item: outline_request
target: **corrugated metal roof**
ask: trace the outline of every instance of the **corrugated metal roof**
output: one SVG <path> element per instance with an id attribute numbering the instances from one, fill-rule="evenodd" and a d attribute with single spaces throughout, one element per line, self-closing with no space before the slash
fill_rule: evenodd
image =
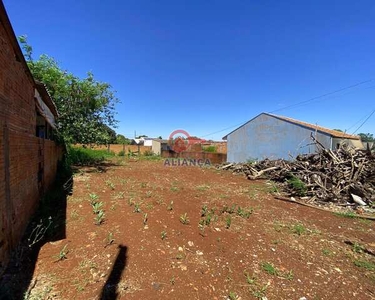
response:
<path id="1" fill-rule="evenodd" d="M 245 125 L 250 122 L 257 117 L 263 114 L 291 123 L 298 125 L 303 126 L 312 130 L 320 132 L 325 133 L 333 137 L 338 138 L 351 139 L 360 140 L 360 137 L 355 135 L 351 135 L 346 133 L 335 130 L 330 129 L 320 126 L 301 121 L 297 120 L 287 117 L 275 115 L 267 113 L 262 113 L 260 114 L 244 124 L 232 131 L 222 138 L 225 140 L 231 133 L 232 133 Z"/>
<path id="2" fill-rule="evenodd" d="M 354 139 L 360 139 L 359 136 L 347 134 L 343 132 L 326 128 L 321 126 L 316 125 L 301 121 L 297 120 L 287 117 L 270 114 L 266 113 L 266 114 L 282 120 L 284 120 L 291 123 L 303 126 L 309 128 L 313 130 L 316 130 L 320 132 L 326 133 L 332 136 L 333 137 L 339 138 Z"/>

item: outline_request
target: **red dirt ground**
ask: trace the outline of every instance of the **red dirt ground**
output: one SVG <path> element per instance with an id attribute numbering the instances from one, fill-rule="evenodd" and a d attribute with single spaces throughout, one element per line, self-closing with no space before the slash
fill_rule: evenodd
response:
<path id="1" fill-rule="evenodd" d="M 375 257 L 364 252 L 364 247 L 375 247 L 375 222 L 348 218 L 274 199 L 269 191 L 271 187 L 264 181 L 250 181 L 240 176 L 235 176 L 228 172 L 196 167 L 164 167 L 162 161 L 141 161 L 124 162 L 118 166 L 111 167 L 105 172 L 100 172 L 93 168 L 83 168 L 75 175 L 73 193 L 67 201 L 66 239 L 45 244 L 40 250 L 33 278 L 36 283 L 30 291 L 31 296 L 43 295 L 43 299 L 141 299 L 258 299 L 349 299 L 375 299 Z M 103 203 L 105 218 L 103 225 L 95 225 L 89 194 L 95 193 Z M 197 225 L 208 216 L 200 217 L 203 205 L 215 210 L 210 224 L 202 229 Z M 238 206 L 252 212 L 248 219 L 237 215 Z M 222 212 L 225 206 L 237 205 L 234 213 Z M 65 245 L 66 259 L 55 261 Z M 190 224 L 183 224 L 179 217 L 186 213 Z M 345 244 L 345 239 L 359 243 L 355 247 Z M 138 204 L 141 212 L 133 212 Z M 113 237 L 114 243 L 106 245 Z"/>

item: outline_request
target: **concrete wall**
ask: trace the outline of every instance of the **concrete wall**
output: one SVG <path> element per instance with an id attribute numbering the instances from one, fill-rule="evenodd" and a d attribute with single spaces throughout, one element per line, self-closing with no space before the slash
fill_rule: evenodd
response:
<path id="1" fill-rule="evenodd" d="M 227 148 L 228 162 L 243 162 L 256 159 L 261 160 L 267 158 L 272 159 L 276 159 L 280 158 L 289 160 L 299 154 L 316 153 L 316 147 L 312 143 L 310 136 L 312 132 L 315 136 L 315 131 L 302 126 L 291 123 L 265 114 L 261 114 L 227 136 Z M 331 138 L 328 134 L 318 133 L 315 138 L 327 148 L 331 148 Z"/>
<path id="2" fill-rule="evenodd" d="M 12 249 L 16 247 L 19 242 L 43 192 L 50 186 L 55 177 L 58 159 L 62 157 L 62 148 L 56 146 L 54 142 L 36 137 L 36 106 L 34 98 L 35 87 L 33 79 L 31 78 L 21 60 L 16 58 L 15 48 L 8 30 L 6 30 L 6 22 L 1 18 L 0 28 L 0 162 L 0 273 L 5 267 Z"/>
<path id="3" fill-rule="evenodd" d="M 160 141 L 152 140 L 152 150 L 154 154 L 159 155 L 161 154 L 161 143 Z"/>

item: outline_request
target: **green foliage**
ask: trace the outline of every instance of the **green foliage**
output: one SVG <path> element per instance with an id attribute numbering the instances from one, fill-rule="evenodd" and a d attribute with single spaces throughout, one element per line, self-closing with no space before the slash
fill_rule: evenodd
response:
<path id="1" fill-rule="evenodd" d="M 263 270 L 267 273 L 271 275 L 277 276 L 278 273 L 276 268 L 275 268 L 273 264 L 267 262 L 263 262 L 265 263 L 261 263 L 263 264 L 261 265 Z"/>
<path id="2" fill-rule="evenodd" d="M 288 184 L 295 192 L 298 196 L 305 196 L 307 191 L 307 188 L 303 181 L 302 182 L 299 178 L 292 175 L 290 179 L 288 179 Z"/>
<path id="3" fill-rule="evenodd" d="M 355 218 L 357 217 L 355 213 L 353 212 L 335 212 L 334 215 L 346 218 Z"/>
<path id="4" fill-rule="evenodd" d="M 232 220 L 230 215 L 226 217 L 226 228 L 229 229 L 231 225 Z"/>
<path id="5" fill-rule="evenodd" d="M 205 205 L 204 205 L 201 210 L 201 217 L 203 217 L 207 215 L 208 211 L 209 211 L 207 206 Z"/>
<path id="6" fill-rule="evenodd" d="M 353 244 L 353 251 L 357 253 L 362 253 L 365 248 L 364 247 L 364 246 L 356 242 Z"/>
<path id="7" fill-rule="evenodd" d="M 102 208 L 103 204 L 103 202 L 96 202 L 91 204 L 92 206 L 93 212 L 94 214 L 98 214 Z"/>
<path id="8" fill-rule="evenodd" d="M 125 136 L 121 134 L 117 134 L 116 138 L 114 143 L 116 144 L 120 144 L 129 145 L 130 143 L 130 139 L 126 138 Z"/>
<path id="9" fill-rule="evenodd" d="M 114 117 L 115 111 L 115 105 L 118 101 L 110 84 L 96 80 L 91 72 L 88 72 L 86 78 L 81 78 L 61 68 L 55 59 L 45 54 L 41 55 L 37 60 L 33 60 L 32 55 L 32 47 L 28 45 L 26 36 L 20 36 L 19 40 L 23 49 L 29 67 L 35 79 L 41 82 L 46 86 L 56 105 L 59 113 L 58 126 L 58 131 L 65 142 L 70 143 L 92 144 L 90 143 L 105 144 L 115 141 L 116 135 L 111 127 L 115 126 L 117 122 Z"/>
<path id="10" fill-rule="evenodd" d="M 180 222 L 185 225 L 188 225 L 190 222 L 189 218 L 187 214 L 188 213 L 185 213 L 181 215 L 180 218 Z"/>
<path id="11" fill-rule="evenodd" d="M 361 133 L 357 134 L 360 136 L 362 142 L 374 142 L 374 135 L 370 133 L 364 134 L 366 133 Z"/>
<path id="12" fill-rule="evenodd" d="M 99 197 L 98 195 L 94 193 L 90 193 L 89 195 L 91 204 L 92 204 L 96 203 L 99 198 Z"/>
<path id="13" fill-rule="evenodd" d="M 108 232 L 108 234 L 106 238 L 106 243 L 105 247 L 106 247 L 114 243 L 114 241 L 115 241 L 113 232 Z"/>
<path id="14" fill-rule="evenodd" d="M 293 225 L 291 229 L 293 233 L 294 233 L 300 236 L 301 235 L 305 233 L 306 231 L 306 229 L 304 225 L 302 224 L 297 224 Z"/>
<path id="15" fill-rule="evenodd" d="M 122 150 L 118 152 L 120 153 L 116 154 L 119 156 L 125 156 L 125 151 Z"/>
<path id="16" fill-rule="evenodd" d="M 202 147 L 202 150 L 205 152 L 216 153 L 217 151 L 217 147 L 213 145 L 208 146 Z"/>
<path id="17" fill-rule="evenodd" d="M 173 205 L 174 205 L 173 199 L 167 207 L 167 210 L 170 211 L 174 210 L 173 209 Z"/>
<path id="18" fill-rule="evenodd" d="M 239 298 L 237 294 L 234 292 L 230 292 L 228 296 L 228 299 L 233 300 L 235 300 Z"/>
<path id="19" fill-rule="evenodd" d="M 75 147 L 69 146 L 67 151 L 67 160 L 68 158 L 70 164 L 73 165 L 90 165 L 97 164 L 102 162 L 106 159 L 114 156 L 115 154 L 113 152 L 109 152 L 106 150 L 96 150 L 88 148 L 79 147 Z"/>
<path id="20" fill-rule="evenodd" d="M 374 271 L 375 269 L 375 264 L 371 262 L 363 260 L 355 260 L 354 262 L 355 266 L 371 271 Z"/>
<path id="21" fill-rule="evenodd" d="M 57 257 L 57 261 L 61 261 L 67 259 L 67 255 L 69 252 L 69 250 L 67 248 L 68 245 L 66 244 L 60 251 L 58 255 L 55 257 Z"/>
<path id="22" fill-rule="evenodd" d="M 292 270 L 285 272 L 283 272 L 276 268 L 272 263 L 264 262 L 261 265 L 262 269 L 267 273 L 270 275 L 276 276 L 284 278 L 288 280 L 292 280 L 294 277 L 293 271 Z"/>
<path id="23" fill-rule="evenodd" d="M 145 150 L 143 154 L 145 156 L 153 156 L 154 154 L 152 150 Z"/>
<path id="24" fill-rule="evenodd" d="M 100 225 L 104 222 L 105 214 L 103 210 L 99 210 L 97 214 L 95 216 L 94 221 L 95 219 L 95 223 L 96 225 Z"/>
<path id="25" fill-rule="evenodd" d="M 134 208 L 133 212 L 138 213 L 142 212 L 141 211 L 140 204 L 136 203 L 134 204 Z"/>

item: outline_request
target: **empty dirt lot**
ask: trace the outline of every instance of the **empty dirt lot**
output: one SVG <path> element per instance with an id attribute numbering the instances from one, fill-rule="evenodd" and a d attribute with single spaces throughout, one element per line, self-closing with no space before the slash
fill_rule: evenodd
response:
<path id="1" fill-rule="evenodd" d="M 28 293 L 29 299 L 99 299 L 331 299 L 375 299 L 375 257 L 365 249 L 375 248 L 374 221 L 349 218 L 273 199 L 271 192 L 273 186 L 264 181 L 250 181 L 225 171 L 218 171 L 213 168 L 187 167 L 164 167 L 163 161 L 124 161 L 106 168 L 82 168 L 74 174 L 73 192 L 67 199 L 66 222 L 66 235 L 64 239 L 44 244 L 39 252 Z M 352 241 L 351 246 L 343 241 Z"/>

